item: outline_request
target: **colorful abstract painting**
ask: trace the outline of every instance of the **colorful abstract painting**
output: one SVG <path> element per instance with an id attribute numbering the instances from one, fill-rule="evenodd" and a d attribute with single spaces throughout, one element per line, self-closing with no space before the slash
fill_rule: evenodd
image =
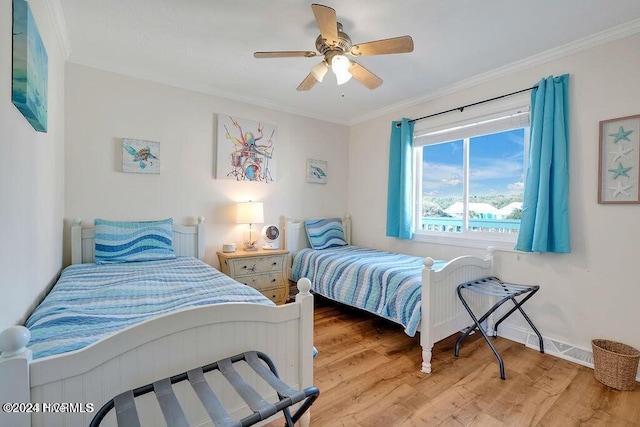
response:
<path id="1" fill-rule="evenodd" d="M 276 129 L 274 125 L 222 115 L 218 116 L 218 135 L 217 142 L 218 146 L 216 168 L 216 179 L 230 179 L 238 181 L 252 181 L 268 183 L 276 181 L 276 160 L 274 155 L 276 143 L 275 141 Z"/>
<path id="2" fill-rule="evenodd" d="M 160 174 L 160 142 L 131 139 L 123 139 L 122 148 L 123 146 L 123 155 L 122 168 L 123 172 L 151 174 Z"/>
<path id="3" fill-rule="evenodd" d="M 13 0 L 13 57 L 12 80 L 12 101 L 36 131 L 47 132 L 47 101 L 48 79 L 48 57 L 30 8 L 27 2 L 23 0 Z"/>

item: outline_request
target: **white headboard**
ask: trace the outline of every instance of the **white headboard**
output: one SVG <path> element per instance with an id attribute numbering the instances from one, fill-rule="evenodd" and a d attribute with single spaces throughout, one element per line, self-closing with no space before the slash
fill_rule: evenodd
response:
<path id="1" fill-rule="evenodd" d="M 301 249 L 310 247 L 306 233 L 304 223 L 305 220 L 294 221 L 287 217 L 285 220 L 285 225 L 284 229 L 285 233 L 285 249 L 292 253 Z M 342 223 L 346 241 L 351 245 L 351 219 L 350 215 L 345 215 L 342 219 Z M 309 218 L 312 219 L 322 219 L 320 218 Z"/>
<path id="2" fill-rule="evenodd" d="M 204 217 L 201 216 L 197 218 L 197 225 L 187 225 L 173 224 L 173 247 L 177 256 L 191 256 L 203 260 L 205 256 Z M 71 227 L 71 264 L 94 263 L 94 249 L 95 245 L 93 228 L 82 228 L 81 219 L 75 218 Z"/>

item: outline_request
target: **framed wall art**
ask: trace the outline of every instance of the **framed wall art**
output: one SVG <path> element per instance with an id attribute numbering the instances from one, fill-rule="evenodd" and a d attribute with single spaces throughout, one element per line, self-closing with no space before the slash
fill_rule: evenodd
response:
<path id="1" fill-rule="evenodd" d="M 307 183 L 326 184 L 327 180 L 327 162 L 322 160 L 308 159 L 307 161 L 306 176 Z"/>
<path id="2" fill-rule="evenodd" d="M 599 149 L 599 175 L 598 204 L 640 204 L 640 157 L 639 153 L 640 145 L 640 114 L 601 121 L 599 125 L 600 132 Z"/>
<path id="3" fill-rule="evenodd" d="M 276 127 L 270 124 L 224 115 L 219 115 L 218 120 L 217 145 L 216 179 L 229 179 L 239 181 L 251 181 L 268 183 L 276 181 Z"/>
<path id="4" fill-rule="evenodd" d="M 133 139 L 122 139 L 122 171 L 129 173 L 160 174 L 160 143 L 158 142 Z"/>
<path id="5" fill-rule="evenodd" d="M 47 102 L 48 80 L 48 56 L 41 38 L 35 21 L 28 3 L 23 0 L 13 0 L 13 29 L 12 83 L 12 102 L 37 132 L 47 132 Z"/>

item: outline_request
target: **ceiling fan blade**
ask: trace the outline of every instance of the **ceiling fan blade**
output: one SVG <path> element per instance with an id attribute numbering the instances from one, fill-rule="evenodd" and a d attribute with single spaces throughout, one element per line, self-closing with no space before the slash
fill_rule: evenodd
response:
<path id="1" fill-rule="evenodd" d="M 329 45 L 335 44 L 338 40 L 337 19 L 335 9 L 319 4 L 313 4 L 311 5 L 321 36 L 326 40 Z"/>
<path id="2" fill-rule="evenodd" d="M 315 77 L 310 73 L 300 84 L 297 88 L 298 91 L 307 91 L 311 89 L 315 84 L 317 81 Z"/>
<path id="3" fill-rule="evenodd" d="M 274 51 L 270 52 L 255 52 L 254 55 L 255 58 L 272 58 L 293 57 L 312 57 L 317 55 L 317 53 L 312 51 Z"/>
<path id="4" fill-rule="evenodd" d="M 361 83 L 366 87 L 371 90 L 376 88 L 380 86 L 383 82 L 383 80 L 361 65 L 354 61 L 350 61 L 351 63 L 349 71 L 355 79 Z"/>
<path id="5" fill-rule="evenodd" d="M 350 53 L 355 56 L 374 55 L 402 53 L 408 53 L 413 51 L 414 47 L 412 37 L 407 35 L 399 37 L 362 43 L 354 45 L 351 48 Z"/>

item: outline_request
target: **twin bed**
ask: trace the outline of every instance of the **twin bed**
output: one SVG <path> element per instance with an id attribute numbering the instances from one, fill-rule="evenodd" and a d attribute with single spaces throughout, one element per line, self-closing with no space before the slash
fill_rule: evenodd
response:
<path id="1" fill-rule="evenodd" d="M 309 290 L 337 301 L 363 309 L 398 323 L 412 336 L 419 330 L 422 353 L 421 371 L 431 373 L 431 353 L 434 343 L 459 331 L 470 324 L 468 314 L 457 299 L 455 290 L 458 284 L 491 275 L 493 252 L 485 258 L 464 256 L 445 263 L 428 258 L 408 257 L 350 245 L 351 218 L 329 220 L 331 232 L 325 233 L 326 219 L 318 222 L 311 240 L 315 247 L 321 241 L 321 249 L 311 249 L 304 221 L 285 221 L 285 247 L 292 253 L 289 275 L 298 281 L 299 292 L 294 303 L 276 306 L 252 289 L 241 285 L 203 263 L 204 256 L 203 219 L 193 226 L 173 224 L 168 238 L 178 258 L 160 259 L 129 263 L 93 263 L 114 256 L 130 257 L 128 253 L 114 253 L 95 239 L 105 240 L 103 235 L 76 222 L 72 227 L 72 262 L 45 301 L 27 321 L 31 334 L 31 343 L 25 327 L 13 327 L 0 333 L 0 398 L 1 402 L 62 403 L 91 404 L 94 410 L 121 392 L 249 350 L 261 351 L 273 358 L 282 380 L 298 390 L 313 385 L 313 298 Z M 87 410 L 69 413 L 0 413 L 0 425 L 25 426 L 87 426 L 95 413 Z M 210 378 L 211 385 L 221 391 L 221 399 L 232 417 L 239 419 L 251 411 L 221 378 Z M 189 392 L 178 387 L 176 393 L 192 425 L 212 425 L 204 408 Z M 153 399 L 141 401 L 139 408 L 143 425 L 161 425 L 164 421 Z M 258 380 L 254 386 L 269 399 L 276 400 L 275 392 Z M 492 302 L 479 296 L 470 301 L 479 311 Z M 115 415 L 110 415 L 104 425 L 115 425 Z M 120 307 L 117 315 L 105 305 Z M 343 242 L 335 246 L 336 231 Z M 310 419 L 306 416 L 300 423 L 307 426 Z"/>
<path id="2" fill-rule="evenodd" d="M 203 218 L 194 226 L 172 225 L 169 239 L 178 257 L 136 262 L 95 264 L 96 233 L 93 228 L 83 228 L 78 220 L 72 227 L 72 266 L 68 267 L 45 300 L 28 319 L 27 324 L 31 330 L 31 343 L 24 327 L 13 327 L 0 333 L 0 402 L 40 404 L 16 406 L 16 413 L 0 412 L 0 426 L 86 426 L 104 403 L 124 391 L 246 351 L 255 350 L 268 354 L 277 366 L 282 380 L 297 390 L 313 386 L 313 300 L 306 279 L 299 283 L 300 294 L 295 303 L 277 307 L 258 292 L 236 282 L 204 263 Z M 221 377 L 207 378 L 232 417 L 238 419 L 251 413 L 244 402 Z M 187 387 L 173 387 L 191 425 L 212 425 L 209 416 L 191 390 Z M 143 425 L 164 425 L 164 419 L 151 396 L 136 402 Z M 278 400 L 274 390 L 256 378 L 254 387 L 270 401 Z M 113 410 L 102 425 L 116 425 Z M 75 412 L 52 412 L 70 407 L 74 403 Z M 123 252 L 116 256 L 132 257 L 131 252 Z M 108 248 L 107 258 L 114 253 Z M 301 421 L 308 424 L 308 417 Z"/>
<path id="3" fill-rule="evenodd" d="M 487 257 L 463 256 L 446 262 L 359 247 L 351 245 L 351 218 L 346 215 L 343 219 L 333 218 L 305 221 L 286 220 L 285 227 L 286 248 L 292 253 L 290 277 L 295 280 L 306 276 L 311 282 L 313 292 L 338 302 L 364 310 L 402 325 L 407 335 L 414 336 L 419 330 L 422 349 L 421 371 L 431 373 L 432 348 L 435 343 L 469 326 L 471 321 L 467 312 L 458 299 L 456 289 L 458 284 L 491 276 L 494 250 L 489 248 Z M 469 302 L 475 312 L 485 312 L 493 303 L 489 297 L 481 295 L 469 295 Z"/>

